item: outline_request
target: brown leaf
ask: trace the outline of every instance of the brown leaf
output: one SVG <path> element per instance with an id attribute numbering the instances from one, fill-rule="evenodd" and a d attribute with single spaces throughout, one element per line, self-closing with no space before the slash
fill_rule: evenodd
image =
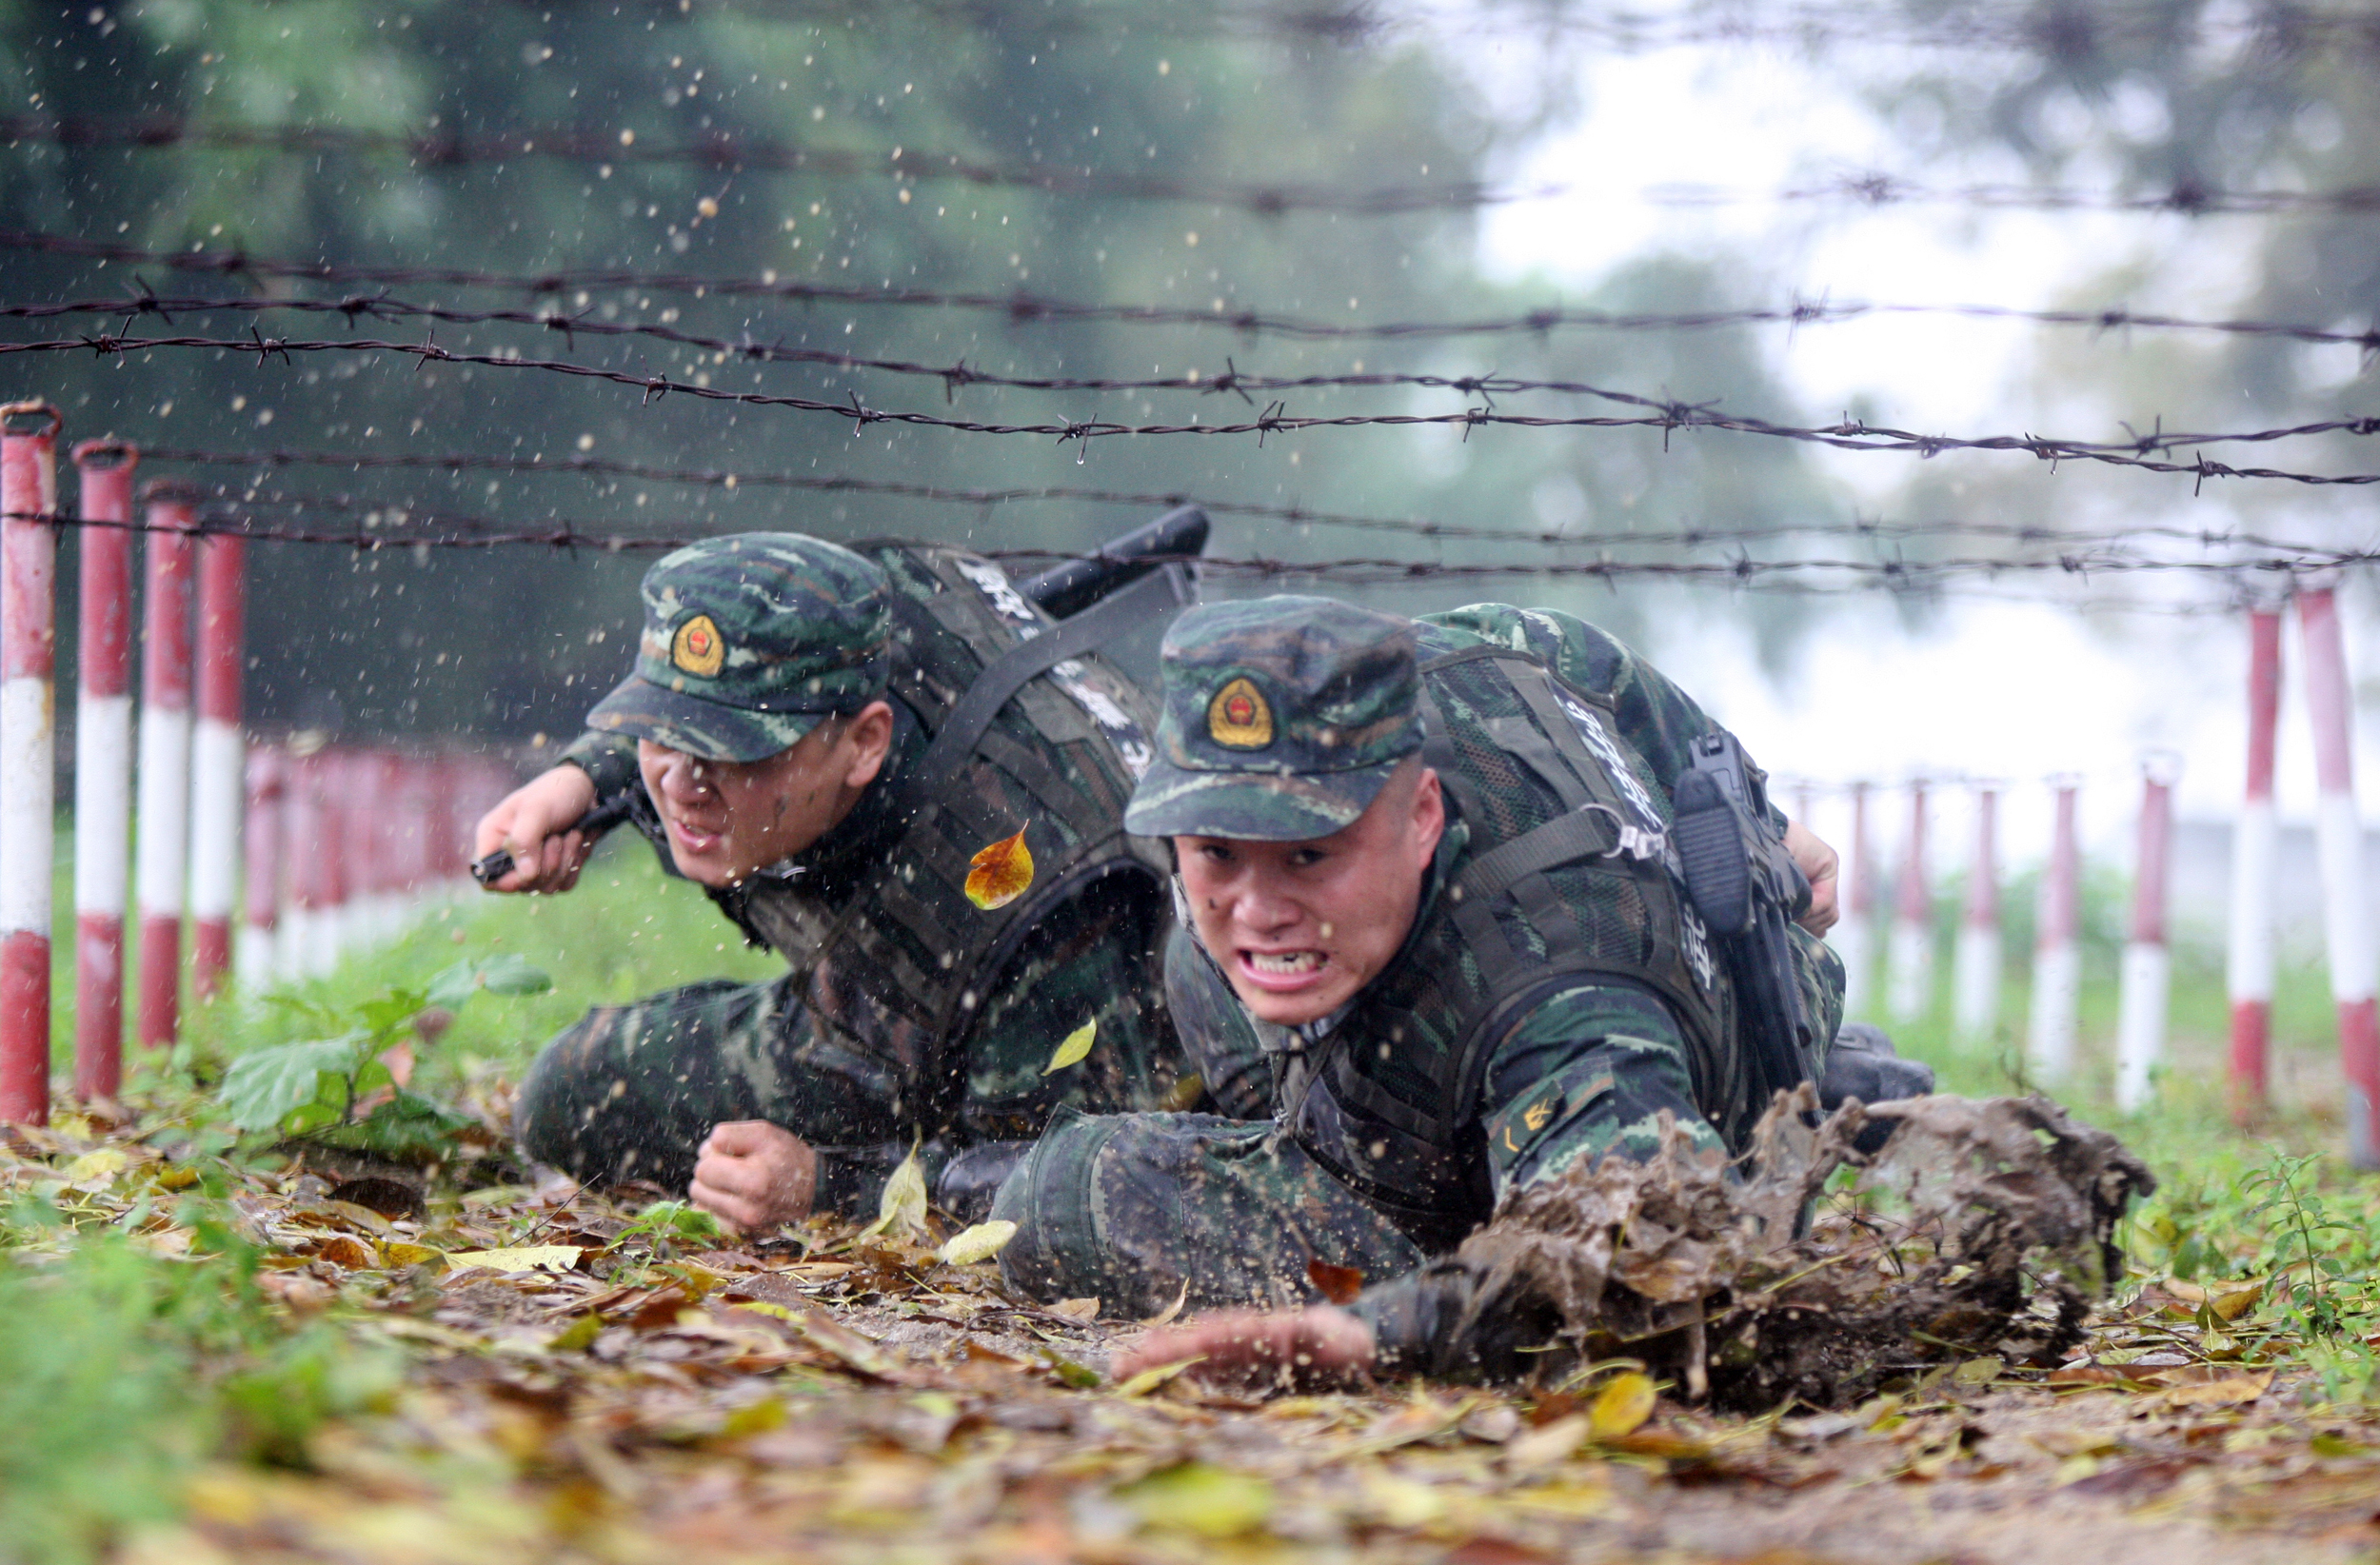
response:
<path id="1" fill-rule="evenodd" d="M 345 1234 L 330 1233 L 313 1241 L 307 1247 L 308 1254 L 347 1270 L 372 1269 L 380 1264 L 380 1258 L 367 1242 Z"/>
<path id="2" fill-rule="evenodd" d="M 1353 1303 L 1361 1292 L 1365 1278 L 1360 1269 L 1325 1262 L 1318 1258 L 1308 1260 L 1307 1277 L 1315 1287 L 1331 1304 L 1343 1306 Z"/>
<path id="3" fill-rule="evenodd" d="M 973 856 L 963 890 L 969 901 L 981 910 L 991 911 L 1006 905 L 1021 897 L 1033 883 L 1035 865 L 1025 840 L 1025 830 L 1021 828 L 1015 835 L 986 846 Z"/>

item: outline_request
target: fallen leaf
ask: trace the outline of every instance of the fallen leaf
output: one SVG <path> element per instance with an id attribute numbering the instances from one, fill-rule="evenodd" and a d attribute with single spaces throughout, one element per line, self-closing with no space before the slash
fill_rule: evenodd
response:
<path id="1" fill-rule="evenodd" d="M 1150 1327 L 1160 1327 L 1169 1324 L 1180 1315 L 1186 1304 L 1188 1280 L 1186 1277 L 1173 1302 L 1158 1314 L 1143 1320 L 1140 1324 Z"/>
<path id="2" fill-rule="evenodd" d="M 1360 1293 L 1364 1282 L 1364 1274 L 1358 1268 L 1337 1265 L 1316 1258 L 1308 1260 L 1307 1278 L 1330 1303 L 1342 1306 L 1353 1303 Z"/>
<path id="3" fill-rule="evenodd" d="M 492 1249 L 450 1254 L 446 1258 L 453 1268 L 481 1267 L 499 1272 L 521 1272 L 536 1270 L 565 1272 L 574 1269 L 584 1252 L 580 1247 L 568 1245 L 542 1245 Z"/>
<path id="4" fill-rule="evenodd" d="M 68 1181 L 78 1184 L 92 1180 L 109 1179 L 126 1170 L 129 1160 L 127 1153 L 120 1149 L 109 1147 L 86 1153 L 73 1159 L 62 1171 Z"/>
<path id="5" fill-rule="evenodd" d="M 1551 1466 L 1569 1458 L 1586 1442 L 1594 1426 L 1593 1415 L 1579 1414 L 1563 1417 L 1512 1437 L 1503 1448 L 1504 1460 L 1512 1470 L 1525 1472 Z"/>
<path id="6" fill-rule="evenodd" d="M 600 1316 L 590 1311 L 575 1319 L 546 1343 L 549 1350 L 563 1352 L 576 1352 L 587 1349 L 601 1333 L 604 1324 Z"/>
<path id="7" fill-rule="evenodd" d="M 392 1240 L 384 1245 L 384 1254 L 390 1267 L 402 1268 L 430 1261 L 443 1261 L 446 1258 L 444 1253 L 432 1247 L 403 1240 Z"/>
<path id="8" fill-rule="evenodd" d="M 1598 1392 L 1587 1416 L 1592 1436 L 1599 1441 L 1610 1441 L 1634 1433 L 1653 1415 L 1657 1397 L 1653 1380 L 1643 1373 L 1631 1371 L 1616 1376 Z"/>
<path id="9" fill-rule="evenodd" d="M 1190 1460 L 1116 1491 L 1116 1497 L 1138 1512 L 1144 1526 L 1186 1532 L 1212 1538 L 1231 1537 L 1256 1529 L 1270 1517 L 1276 1501 L 1272 1486 L 1263 1479 L 1199 1461 Z"/>
<path id="10" fill-rule="evenodd" d="M 2251 1372 L 2230 1366 L 2209 1364 L 2189 1366 L 2181 1370 L 2159 1372 L 2151 1382 L 2165 1390 L 2165 1400 L 2172 1405 L 2225 1405 L 2251 1402 L 2262 1397 L 2273 1379 L 2273 1371 Z"/>
<path id="11" fill-rule="evenodd" d="M 1086 1322 L 1097 1320 L 1101 1310 L 1101 1300 L 1096 1297 L 1062 1299 L 1047 1306 L 1049 1312 Z"/>
<path id="12" fill-rule="evenodd" d="M 953 1236 L 937 1252 L 938 1258 L 946 1264 L 968 1265 L 990 1260 L 1017 1233 L 1018 1224 L 1012 1220 L 999 1219 L 976 1224 Z"/>
<path id="13" fill-rule="evenodd" d="M 915 1146 L 888 1178 L 880 1201 L 880 1217 L 863 1233 L 894 1232 L 903 1234 L 922 1231 L 925 1222 L 927 1199 L 924 1179 L 917 1150 Z"/>
<path id="14" fill-rule="evenodd" d="M 347 1235 L 333 1233 L 325 1235 L 307 1246 L 308 1254 L 347 1270 L 375 1269 L 380 1263 L 369 1243 Z"/>
<path id="15" fill-rule="evenodd" d="M 1117 1395 L 1126 1398 L 1140 1397 L 1157 1389 L 1190 1367 L 1203 1361 L 1202 1357 L 1193 1357 L 1142 1370 L 1114 1387 Z"/>
<path id="16" fill-rule="evenodd" d="M 2203 1285 L 2178 1280 L 2168 1280 L 2162 1284 L 2164 1291 L 2187 1304 L 2211 1308 L 2215 1316 L 2227 1322 L 2235 1320 L 2249 1312 L 2263 1296 L 2266 1284 L 2262 1278 L 2218 1280 Z"/>
<path id="17" fill-rule="evenodd" d="M 1020 829 L 1015 835 L 986 846 L 973 856 L 963 888 L 968 900 L 981 910 L 991 911 L 1009 904 L 1030 888 L 1034 878 L 1034 861 L 1025 841 L 1025 829 Z"/>
<path id="18" fill-rule="evenodd" d="M 1060 1043 L 1041 1074 L 1046 1076 L 1078 1063 L 1087 1057 L 1096 1040 L 1096 1018 L 1072 1032 Z"/>

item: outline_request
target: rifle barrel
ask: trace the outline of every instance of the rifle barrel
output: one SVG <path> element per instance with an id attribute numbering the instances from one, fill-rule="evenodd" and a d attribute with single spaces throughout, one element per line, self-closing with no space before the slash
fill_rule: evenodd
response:
<path id="1" fill-rule="evenodd" d="M 1152 571 L 1167 560 L 1200 554 L 1206 545 L 1211 525 L 1202 508 L 1186 505 L 1105 544 L 1092 557 L 1065 562 L 1017 584 L 1021 593 L 1057 618 L 1065 619 Z"/>

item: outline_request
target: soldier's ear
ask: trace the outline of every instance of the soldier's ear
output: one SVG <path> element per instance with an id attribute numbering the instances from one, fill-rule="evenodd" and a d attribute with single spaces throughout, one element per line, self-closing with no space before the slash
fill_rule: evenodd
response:
<path id="1" fill-rule="evenodd" d="M 841 741 L 847 746 L 851 763 L 845 778 L 850 786 L 864 787 L 878 777 L 888 754 L 894 731 L 894 718 L 888 703 L 882 699 L 869 703 L 847 722 Z"/>
<path id="2" fill-rule="evenodd" d="M 1439 776 L 1434 768 L 1423 764 L 1414 791 L 1414 843 L 1419 863 L 1425 867 L 1434 856 L 1446 823 L 1443 790 Z"/>

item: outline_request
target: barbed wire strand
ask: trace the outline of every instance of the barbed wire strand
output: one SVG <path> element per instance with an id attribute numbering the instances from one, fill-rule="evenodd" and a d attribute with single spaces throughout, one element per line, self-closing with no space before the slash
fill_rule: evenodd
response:
<path id="1" fill-rule="evenodd" d="M 1620 561 L 1454 562 L 1357 557 L 1303 561 L 1269 556 L 1151 556 L 1152 563 L 1172 561 L 1225 573 L 1372 583 L 1518 577 L 1615 581 L 1640 578 L 1751 586 L 1775 578 L 1831 575 L 1888 584 L 1919 584 L 1957 577 L 2094 576 L 2177 573 L 2231 581 L 2329 577 L 2380 561 L 2380 549 L 2327 548 L 2225 561 L 2198 561 L 2143 558 L 2111 550 L 2067 551 L 2050 559 L 1960 558 L 1940 560 L 1754 559 L 1742 556 L 1729 562 Z M 195 515 L 187 523 L 95 519 L 21 511 L 0 513 L 8 521 L 131 531 L 238 537 L 254 541 L 343 546 L 367 552 L 525 547 L 613 553 L 674 550 L 717 534 L 630 534 L 563 518 L 534 527 L 458 516 L 441 519 L 446 530 L 432 533 L 364 528 L 342 531 L 258 525 L 231 510 Z M 1057 547 L 975 550 L 992 561 L 1061 562 L 1101 558 Z"/>
<path id="2" fill-rule="evenodd" d="M 1414 536 L 1434 541 L 1474 541 L 1561 548 L 1724 547 L 1800 537 L 1860 539 L 1882 543 L 1941 538 L 1976 538 L 2065 547 L 2101 547 L 2145 539 L 2170 540 L 2210 548 L 2320 549 L 2330 545 L 2237 529 L 2146 524 L 2086 533 L 2033 524 L 1960 521 L 1800 521 L 1742 526 L 1702 525 L 1637 529 L 1494 528 L 1462 524 L 1362 515 L 1212 498 L 1186 491 L 1129 491 L 1061 485 L 964 488 L 832 475 L 716 469 L 683 469 L 584 456 L 510 458 L 466 453 L 424 454 L 266 450 L 236 452 L 139 446 L 144 463 L 249 466 L 270 471 L 298 466 L 621 478 L 724 489 L 782 487 L 813 492 L 871 494 L 982 508 L 1027 502 L 1075 502 L 1162 510 L 1196 505 L 1211 513 Z M 204 485 L 207 497 L 249 505 L 321 506 L 350 511 L 382 509 L 434 516 L 416 502 L 306 491 L 263 493 L 254 483 Z"/>
<path id="3" fill-rule="evenodd" d="M 887 178 L 902 184 L 946 181 L 1077 197 L 1180 203 L 1275 217 L 1299 211 L 1372 217 L 1468 210 L 1557 199 L 1592 188 L 1570 181 L 1501 186 L 1470 180 L 1351 191 L 1307 183 L 1208 183 L 1069 164 L 1006 167 L 899 145 L 886 151 L 815 148 L 715 129 L 670 145 L 639 139 L 634 129 L 601 129 L 561 126 L 477 131 L 376 131 L 339 127 L 237 124 L 154 113 L 119 119 L 32 115 L 0 116 L 0 141 L 15 147 L 30 141 L 69 150 L 195 149 L 214 152 L 402 157 L 416 167 L 441 170 L 541 158 L 603 166 L 651 165 L 714 169 L 722 173 L 782 172 L 842 178 Z M 2151 194 L 1999 184 L 1936 188 L 1883 171 L 1858 170 L 1763 193 L 1675 183 L 1642 188 L 1634 196 L 1647 205 L 1694 208 L 1766 203 L 1845 202 L 1862 206 L 1946 205 L 2002 209 L 2125 211 L 2199 216 L 2312 211 L 2361 215 L 2380 210 L 2380 187 L 2311 191 L 2273 188 L 2231 190 L 2190 177 Z"/>
<path id="4" fill-rule="evenodd" d="M 47 320 L 87 316 L 172 322 L 177 314 L 287 312 L 387 323 L 417 319 L 455 325 L 524 326 L 561 335 L 574 347 L 578 336 L 658 342 L 712 355 L 718 363 L 783 364 L 930 379 L 942 385 L 947 403 L 971 385 L 1047 392 L 1180 392 L 1214 395 L 1318 389 L 1441 388 L 1481 398 L 1544 392 L 1634 401 L 1587 382 L 1514 376 L 1492 371 L 1462 375 L 1400 371 L 1354 371 L 1284 376 L 1242 371 L 1228 358 L 1221 373 L 1191 368 L 1178 374 L 1130 377 L 1021 375 L 982 369 L 961 359 L 942 364 L 760 342 L 747 330 L 733 339 L 655 324 L 608 322 L 579 313 L 504 308 L 466 309 L 408 302 L 383 295 L 326 299 L 161 297 L 145 288 L 124 297 L 0 305 L 0 319 Z M 2261 335 L 2357 346 L 2368 358 L 2380 355 L 2380 327 L 2351 334 L 2255 323 Z M 1874 314 L 1917 313 L 1881 306 Z"/>
<path id="5" fill-rule="evenodd" d="M 1349 324 L 1263 313 L 1245 308 L 1081 303 L 1020 292 L 1002 294 L 780 280 L 774 272 L 744 277 L 608 269 L 570 269 L 516 274 L 457 268 L 288 262 L 257 257 L 240 249 L 182 251 L 109 244 L 33 231 L 0 228 L 0 248 L 155 267 L 195 274 L 386 285 L 442 285 L 539 295 L 608 288 L 720 298 L 767 298 L 792 303 L 964 309 L 999 313 L 1014 324 L 1051 322 L 1221 327 L 1242 336 L 1270 335 L 1317 340 L 1384 341 L 1505 335 L 1544 336 L 1557 330 L 1673 331 L 1781 324 L 1795 329 L 1884 317 L 1937 317 L 2006 321 L 2106 333 L 2135 330 L 2204 332 L 2355 347 L 2368 355 L 2380 354 L 2380 325 L 2351 330 L 2273 320 L 2192 317 L 2111 307 L 2090 309 L 2033 309 L 1990 305 L 1840 302 L 1797 299 L 1784 305 L 1660 313 L 1545 306 L 1512 315 L 1461 320 Z M 585 314 L 520 311 L 521 324 L 591 330 Z M 355 300 L 271 301 L 270 306 L 365 312 Z M 117 313 L 93 300 L 89 310 L 21 306 L 17 312 Z M 143 283 L 119 307 L 138 307 L 147 288 Z M 268 302 L 226 301 L 221 307 L 268 307 Z M 605 325 L 611 332 L 663 330 Z M 475 318 L 513 320 L 512 314 L 491 311 Z"/>
<path id="6" fill-rule="evenodd" d="M 824 415 L 851 421 L 856 430 L 885 424 L 981 435 L 1050 437 L 1061 444 L 1128 436 L 1259 437 L 1327 428 L 1378 427 L 1460 427 L 1466 435 L 1483 427 L 1659 429 L 1665 436 L 1701 428 L 1783 439 L 1854 451 L 1888 451 L 1932 457 L 1954 451 L 2018 451 L 2051 463 L 2076 461 L 2193 476 L 2194 490 L 2211 478 L 2256 478 L 2316 485 L 2363 486 L 2380 483 L 2380 473 L 2327 474 L 2224 464 L 2200 453 L 2185 463 L 2152 455 L 2214 444 L 2257 444 L 2329 434 L 2366 436 L 2380 433 L 2380 417 L 2324 420 L 2263 430 L 2168 433 L 2158 426 L 2119 443 L 2020 435 L 1955 436 L 1921 433 L 1848 419 L 1830 426 L 1801 426 L 1717 411 L 1712 406 L 1599 389 L 1598 397 L 1649 410 L 1636 416 L 1511 414 L 1485 406 L 1444 414 L 1390 413 L 1295 415 L 1277 400 L 1254 419 L 1223 423 L 1124 423 L 1100 419 L 1002 424 L 869 406 L 853 391 L 841 403 L 787 394 L 732 390 L 689 381 L 516 354 L 460 352 L 440 347 L 432 336 L 417 344 L 375 339 L 307 340 L 267 337 L 253 328 L 248 338 L 89 336 L 0 343 L 0 355 L 89 352 L 117 357 L 167 348 L 248 353 L 259 362 L 304 353 L 362 353 L 411 358 L 417 369 L 431 363 L 551 373 L 638 389 L 646 405 L 669 395 Z"/>
<path id="7" fill-rule="evenodd" d="M 1664 12 L 1579 6 L 1467 10 L 1458 18 L 1421 7 L 1360 4 L 1203 9 L 1156 5 L 1132 12 L 1075 10 L 1033 16 L 1029 24 L 1034 36 L 1090 36 L 1108 39 L 1272 39 L 1358 47 L 1402 37 L 1518 36 L 1577 41 L 1620 52 L 1718 44 L 1789 44 L 1806 48 L 1845 40 L 1912 47 L 2031 49 L 2070 55 L 2129 43 L 2185 48 L 2227 41 L 2291 55 L 2331 47 L 2370 47 L 2380 19 L 2365 9 L 2260 8 L 2244 16 L 2175 16 L 2169 8 L 2099 3 L 2087 8 L 1963 7 L 1955 12 L 1920 20 L 1896 8 L 1863 5 L 1762 6 L 1755 10 L 1714 4 Z M 881 10 L 829 0 L 805 4 L 796 0 L 711 1 L 706 10 L 724 9 L 770 19 L 811 18 L 813 25 L 880 19 Z M 930 0 L 902 8 L 939 23 L 1014 30 L 1019 13 L 985 0 Z M 645 8 L 660 19 L 684 20 L 689 13 L 674 0 L 648 0 Z"/>

